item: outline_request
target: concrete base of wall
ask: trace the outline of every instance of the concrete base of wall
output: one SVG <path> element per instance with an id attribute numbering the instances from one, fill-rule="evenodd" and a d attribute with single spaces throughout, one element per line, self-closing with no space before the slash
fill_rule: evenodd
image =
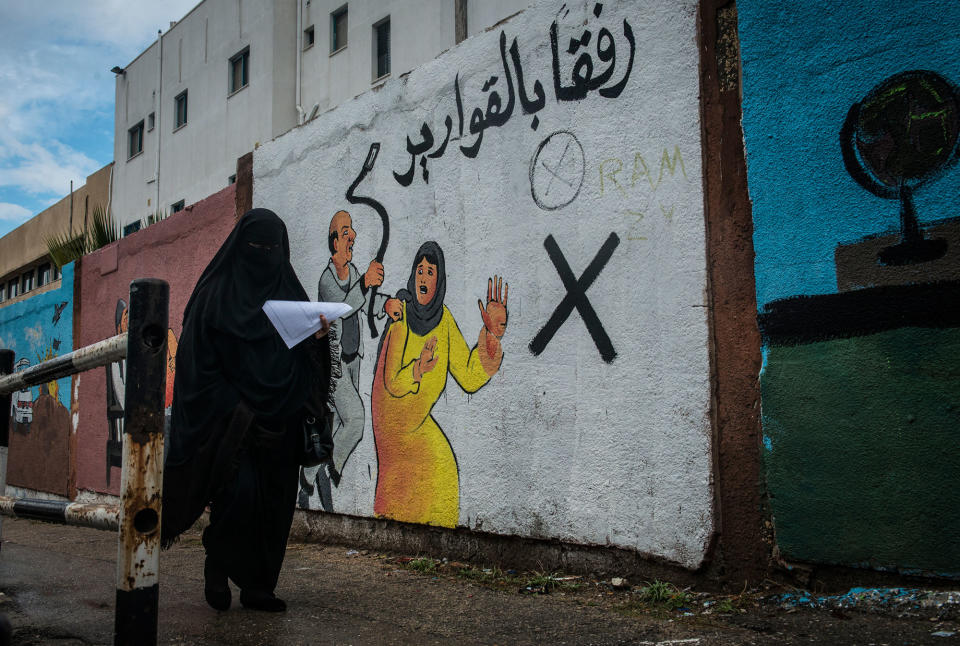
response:
<path id="1" fill-rule="evenodd" d="M 631 551 L 612 547 L 577 545 L 551 540 L 541 540 L 484 533 L 462 528 L 450 529 L 378 519 L 357 517 L 296 509 L 290 536 L 290 541 L 331 543 L 378 551 L 445 558 L 510 569 L 624 577 L 637 582 L 656 579 L 667 580 L 679 585 L 697 584 L 698 589 L 709 589 L 714 578 L 701 572 L 693 572 L 676 565 L 656 560 Z"/>

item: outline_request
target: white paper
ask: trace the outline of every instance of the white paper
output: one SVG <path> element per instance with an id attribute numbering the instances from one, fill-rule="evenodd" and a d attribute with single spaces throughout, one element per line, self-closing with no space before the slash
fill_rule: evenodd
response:
<path id="1" fill-rule="evenodd" d="M 320 302 L 267 300 L 262 308 L 287 346 L 291 348 L 312 334 L 321 329 L 320 315 L 324 316 L 329 324 L 351 311 L 351 306 L 341 302 Z"/>

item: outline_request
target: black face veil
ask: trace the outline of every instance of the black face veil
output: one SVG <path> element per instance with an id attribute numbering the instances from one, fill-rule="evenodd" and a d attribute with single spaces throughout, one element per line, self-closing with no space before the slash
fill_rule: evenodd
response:
<path id="1" fill-rule="evenodd" d="M 289 244 L 285 226 L 280 218 L 267 209 L 254 209 L 243 216 L 201 276 L 186 306 L 182 333 L 177 353 L 170 447 L 167 463 L 173 465 L 189 460 L 197 448 L 207 442 L 210 433 L 242 400 L 257 417 L 276 420 L 296 415 L 307 397 L 310 384 L 310 364 L 304 353 L 288 349 L 262 310 L 265 300 L 309 300 L 289 261 Z"/>

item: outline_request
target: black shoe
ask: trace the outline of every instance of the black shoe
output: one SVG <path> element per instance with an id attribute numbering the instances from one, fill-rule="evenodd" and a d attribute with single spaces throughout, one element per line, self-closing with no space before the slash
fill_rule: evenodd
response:
<path id="1" fill-rule="evenodd" d="M 224 611 L 228 610 L 231 604 L 231 592 L 227 580 L 227 575 L 214 565 L 209 556 L 207 556 L 204 566 L 204 577 L 205 581 L 204 590 L 205 598 L 208 604 L 217 611 Z"/>
<path id="2" fill-rule="evenodd" d="M 286 603 L 271 592 L 267 592 L 258 590 L 241 590 L 240 597 L 241 603 L 245 608 L 270 612 L 282 612 L 286 611 L 287 607 Z"/>

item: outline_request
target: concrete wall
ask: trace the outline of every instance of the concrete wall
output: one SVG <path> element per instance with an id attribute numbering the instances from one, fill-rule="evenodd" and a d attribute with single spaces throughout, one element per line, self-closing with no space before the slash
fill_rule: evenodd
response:
<path id="1" fill-rule="evenodd" d="M 68 186 L 63 188 L 68 192 L 65 197 L 4 236 L 0 240 L 0 281 L 10 278 L 12 273 L 49 256 L 45 240 L 50 236 L 68 233 L 71 229 L 71 219 L 74 233 L 83 232 L 84 222 L 92 220 L 93 211 L 96 206 L 108 207 L 111 163 L 88 176 L 84 185 L 74 187 L 73 202 L 73 213 L 71 218 L 71 199 Z"/>
<path id="2" fill-rule="evenodd" d="M 7 482 L 12 485 L 68 496 L 72 483 L 71 447 L 75 442 L 75 428 L 71 428 L 71 377 L 14 392 L 11 397 L 11 410 L 2 413 L 11 415 Z M 0 347 L 15 351 L 15 370 L 21 370 L 45 360 L 73 351 L 74 263 L 63 266 L 61 279 L 54 288 L 0 308 Z"/>
<path id="3" fill-rule="evenodd" d="M 357 374 L 358 398 L 345 377 L 338 385 L 338 446 L 357 444 L 343 465 L 340 484 L 312 473 L 301 503 L 347 513 L 587 544 L 620 546 L 692 568 L 702 564 L 713 527 L 709 373 L 696 3 L 663 0 L 641 8 L 630 2 L 568 4 L 558 15 L 555 3 L 541 2 L 494 30 L 479 34 L 400 79 L 394 79 L 254 152 L 254 205 L 273 208 L 288 224 L 295 267 L 312 296 L 329 260 L 328 233 L 333 212 L 348 209 L 357 234 L 353 263 L 362 274 L 376 254 L 384 231 L 374 201 L 384 207 L 390 225 L 382 291 L 393 296 L 406 285 L 420 244 L 436 240 L 445 258 L 447 325 L 418 336 L 405 318 L 374 339 L 362 317 L 363 351 Z M 488 279 L 497 274 L 509 287 L 502 361 L 496 366 L 497 343 L 485 334 L 478 299 L 488 312 Z M 400 387 L 430 336 L 438 336 L 436 376 Z M 372 171 L 360 178 L 371 144 L 381 145 Z M 464 368 L 457 330 L 473 360 Z M 389 390 L 381 384 L 384 374 L 394 380 Z"/>
<path id="4" fill-rule="evenodd" d="M 391 22 L 391 77 L 399 77 L 455 45 L 455 2 L 447 0 L 393 0 L 388 2 L 365 0 L 355 0 L 348 3 L 341 0 L 301 0 L 302 30 L 314 26 L 315 44 L 304 49 L 302 56 L 302 107 L 308 111 L 316 104 L 323 112 L 370 89 L 374 84 L 373 25 L 390 16 Z M 468 33 L 472 35 L 481 32 L 506 17 L 526 7 L 528 0 L 496 0 L 496 2 L 467 2 Z M 348 12 L 347 46 L 331 53 L 331 14 L 345 6 Z"/>
<path id="5" fill-rule="evenodd" d="M 753 211 L 757 303 L 764 340 L 764 366 L 761 374 L 764 456 L 777 545 L 784 559 L 960 576 L 960 458 L 954 449 L 960 416 L 956 393 L 960 392 L 960 220 L 956 213 L 960 168 L 956 164 L 960 106 L 959 4 L 932 0 L 905 5 L 891 1 L 796 5 L 784 13 L 772 3 L 749 0 L 738 3 L 743 67 L 743 122 Z M 912 220 L 919 224 L 902 232 L 901 217 Z"/>
<path id="6" fill-rule="evenodd" d="M 204 0 L 126 66 L 116 83 L 114 213 L 122 227 L 184 200 L 188 205 L 223 188 L 235 173 L 237 158 L 298 124 L 297 99 L 307 113 L 316 104 L 321 112 L 372 87 L 372 24 L 390 15 L 392 75 L 397 77 L 454 45 L 454 3 L 443 0 L 396 1 L 387 3 L 356 0 L 348 4 L 349 22 L 348 47 L 330 57 L 330 12 L 346 4 L 339 0 Z M 469 33 L 478 32 L 526 6 L 526 0 L 499 0 L 493 3 L 468 4 Z M 229 59 L 246 47 L 250 48 L 249 85 L 241 91 L 228 95 Z M 128 130 L 142 120 L 145 124 L 143 152 L 132 157 L 128 154 Z M 185 90 L 188 98 L 188 124 L 177 129 L 174 101 Z M 317 43 L 304 51 L 301 33 L 314 24 Z M 155 113 L 155 128 L 149 130 L 149 113 Z M 302 14 L 298 34 L 298 9 Z"/>
<path id="7" fill-rule="evenodd" d="M 198 278 L 235 223 L 234 188 L 228 187 L 183 211 L 83 258 L 81 270 L 81 279 L 78 347 L 99 341 L 125 330 L 130 281 L 137 278 L 154 276 L 170 283 L 167 390 L 166 406 L 171 406 L 176 345 L 182 326 L 183 310 Z M 107 367 L 84 372 L 78 378 L 79 407 L 74 410 L 78 437 L 77 454 L 77 488 L 115 494 L 119 494 L 124 383 L 124 361 Z"/>
<path id="8" fill-rule="evenodd" d="M 183 199 L 189 205 L 227 186 L 229 177 L 236 173 L 236 160 L 257 145 L 296 125 L 295 97 L 296 5 L 292 0 L 269 2 L 262 0 L 205 0 L 162 36 L 162 73 L 159 58 L 161 43 L 155 43 L 126 67 L 126 74 L 118 76 L 115 121 L 115 157 L 117 161 L 113 210 L 120 223 L 124 225 L 160 210 L 169 212 L 171 205 Z M 229 59 L 246 47 L 250 48 L 249 86 L 239 91 L 229 94 Z M 156 128 L 144 134 L 143 154 L 128 158 L 127 130 L 141 120 L 147 120 L 150 112 L 156 113 Z M 188 124 L 175 129 L 175 98 L 186 90 L 188 99 Z"/>

